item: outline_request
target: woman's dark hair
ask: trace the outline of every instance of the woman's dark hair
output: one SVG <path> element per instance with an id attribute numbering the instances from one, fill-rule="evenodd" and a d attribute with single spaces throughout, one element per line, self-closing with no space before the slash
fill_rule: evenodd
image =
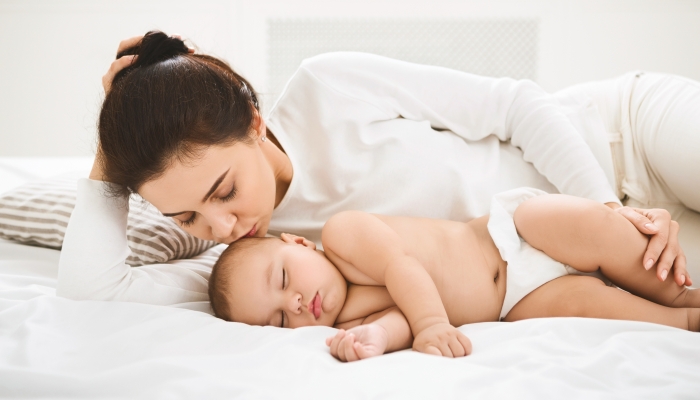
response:
<path id="1" fill-rule="evenodd" d="M 137 45 L 118 54 L 116 58 L 134 54 L 138 56 L 133 64 L 117 74 L 105 99 L 99 116 L 98 131 L 105 180 L 118 185 L 113 194 L 122 195 L 137 191 L 141 185 L 162 175 L 173 160 L 195 160 L 206 147 L 214 145 L 225 145 L 248 140 L 258 102 L 252 85 L 232 70 L 228 64 L 211 56 L 190 53 L 183 41 L 160 32 L 150 31 Z"/>

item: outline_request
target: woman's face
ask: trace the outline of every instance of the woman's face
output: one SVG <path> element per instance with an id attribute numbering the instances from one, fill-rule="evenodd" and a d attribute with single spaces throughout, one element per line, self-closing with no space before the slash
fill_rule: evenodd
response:
<path id="1" fill-rule="evenodd" d="M 138 193 L 157 208 L 166 216 L 170 216 L 186 231 L 199 238 L 229 244 L 245 236 L 263 237 L 268 229 L 275 203 L 276 182 L 272 167 L 261 146 L 270 146 L 269 142 L 261 142 L 259 135 L 254 135 L 252 143 L 240 142 L 225 146 L 209 146 L 197 160 L 174 161 L 161 177 L 143 184 Z"/>

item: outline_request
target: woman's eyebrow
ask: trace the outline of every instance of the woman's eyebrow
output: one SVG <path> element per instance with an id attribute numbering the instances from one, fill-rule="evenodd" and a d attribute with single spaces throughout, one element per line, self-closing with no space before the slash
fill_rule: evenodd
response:
<path id="1" fill-rule="evenodd" d="M 215 192 L 230 170 L 230 168 L 229 168 L 217 179 L 209 190 L 206 194 L 202 200 L 202 203 L 206 202 L 207 199 Z M 182 212 L 168 213 L 162 213 L 163 216 L 169 217 L 173 217 L 188 212 L 186 211 L 180 211 Z"/>
<path id="2" fill-rule="evenodd" d="M 203 203 L 216 191 L 218 187 L 224 179 L 227 174 L 230 170 L 230 168 L 229 168 L 217 179 L 204 197 L 203 196 L 202 203 Z"/>

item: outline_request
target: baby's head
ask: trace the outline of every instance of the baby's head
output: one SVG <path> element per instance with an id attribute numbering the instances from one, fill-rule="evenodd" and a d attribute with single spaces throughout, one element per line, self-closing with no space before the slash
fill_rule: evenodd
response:
<path id="1" fill-rule="evenodd" d="M 322 251 L 316 250 L 314 243 L 294 235 L 282 234 L 281 238 L 243 238 L 231 244 L 223 253 L 213 268 L 209 283 L 209 295 L 214 313 L 218 317 L 228 321 L 241 322 L 253 325 L 268 325 L 292 328 L 317 325 L 333 326 L 344 304 L 347 291 L 346 281 L 335 266 L 327 259 Z"/>

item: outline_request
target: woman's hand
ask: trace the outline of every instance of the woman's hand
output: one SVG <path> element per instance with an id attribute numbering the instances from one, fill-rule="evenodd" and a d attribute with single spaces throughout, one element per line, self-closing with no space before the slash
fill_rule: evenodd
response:
<path id="1" fill-rule="evenodd" d="M 118 72 L 132 64 L 135 60 L 137 56 L 135 55 L 127 55 L 119 58 L 112 62 L 108 71 L 102 78 L 102 84 L 106 95 L 109 91 L 113 80 Z M 142 35 L 129 38 L 121 41 L 118 47 L 117 54 L 118 54 L 125 50 L 138 44 L 142 40 L 143 36 Z"/>
<path id="2" fill-rule="evenodd" d="M 108 71 L 102 78 L 102 84 L 106 95 L 109 91 L 114 78 L 118 72 L 131 65 L 136 60 L 137 56 L 135 55 L 127 55 L 119 58 L 112 62 Z M 143 35 L 128 38 L 120 42 L 116 53 L 118 54 L 127 49 L 135 46 L 143 39 Z M 177 35 L 172 35 L 171 37 L 182 40 L 181 36 Z M 195 49 L 189 49 L 190 54 L 194 53 Z"/>
<path id="3" fill-rule="evenodd" d="M 643 258 L 644 268 L 648 270 L 657 264 L 657 278 L 663 282 L 672 271 L 675 282 L 680 286 L 693 284 L 686 268 L 686 258 L 683 251 L 678 242 L 679 225 L 676 221 L 672 220 L 669 211 L 662 209 L 644 209 L 629 207 L 619 207 L 614 210 L 626 217 L 642 233 L 650 236 L 650 241 Z"/>
<path id="4" fill-rule="evenodd" d="M 387 348 L 388 342 L 388 334 L 385 328 L 378 324 L 368 324 L 354 327 L 346 331 L 341 328 L 334 337 L 330 337 L 326 339 L 326 345 L 330 347 L 330 353 L 335 357 L 341 361 L 355 361 L 384 354 Z"/>

